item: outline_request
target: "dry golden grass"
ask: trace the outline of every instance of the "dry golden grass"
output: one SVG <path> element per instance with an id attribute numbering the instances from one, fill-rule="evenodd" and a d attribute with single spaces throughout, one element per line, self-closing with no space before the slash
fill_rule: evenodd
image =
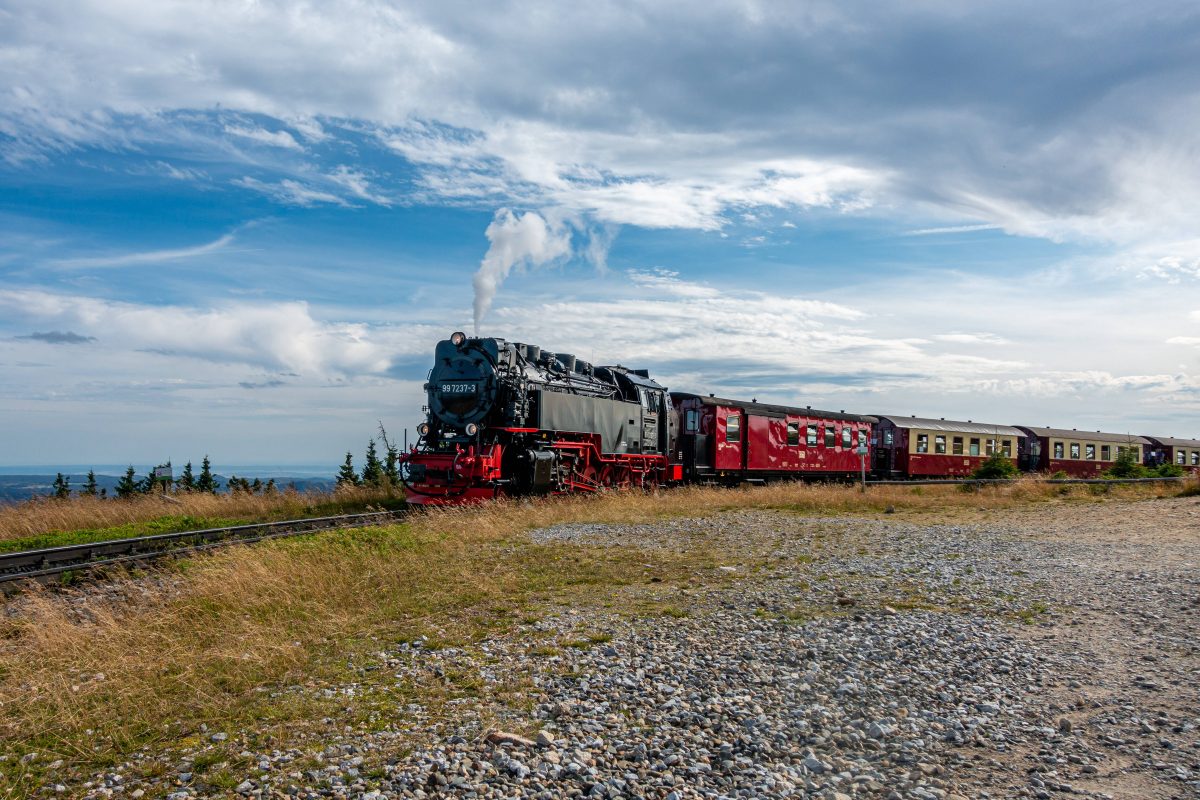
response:
<path id="1" fill-rule="evenodd" d="M 815 514 L 878 513 L 892 505 L 898 513 L 951 514 L 982 509 L 1028 508 L 1045 502 L 1086 502 L 1096 497 L 1084 487 L 1062 489 L 1027 483 L 968 492 L 952 487 L 876 487 L 862 495 L 854 487 L 783 484 L 753 490 L 687 489 L 652 495 L 626 493 L 587 498 L 502 502 L 475 508 L 437 509 L 414 514 L 406 524 L 377 529 L 345 531 L 220 552 L 181 564 L 169 581 L 128 590 L 137 603 L 111 599 L 121 593 L 61 597 L 47 592 L 23 598 L 0 622 L 0 750 L 15 756 L 38 749 L 41 763 L 60 757 L 85 769 L 119 760 L 138 747 L 184 738 L 203 721 L 222 730 L 255 718 L 287 722 L 288 708 L 257 689 L 338 676 L 349 651 L 424 634 L 466 641 L 520 619 L 545 601 L 584 602 L 595 596 L 613 597 L 619 587 L 654 579 L 669 584 L 713 575 L 721 554 L 708 549 L 716 543 L 692 543 L 673 552 L 536 544 L 521 534 L 528 529 L 572 522 L 641 521 L 665 515 L 704 515 L 730 509 L 770 507 Z M 1164 492 L 1160 487 L 1112 487 L 1104 497 L 1145 498 Z M 240 506 L 237 513 L 264 512 L 266 507 Z M 0 795 L 16 786 L 0 776 Z M 161 513 L 162 506 L 144 509 L 145 514 Z M 222 506 L 206 513 L 235 513 Z"/>
<path id="2" fill-rule="evenodd" d="M 65 500 L 50 498 L 36 498 L 19 504 L 0 506 L 0 541 L 27 538 L 53 532 L 102 529 L 146 522 L 168 516 L 208 519 L 269 520 L 310 515 L 314 512 L 334 514 L 371 505 L 392 502 L 403 497 L 403 491 L 396 489 L 351 488 L 328 492 L 304 492 L 286 491 L 270 494 L 238 494 L 182 493 L 164 496 L 160 494 L 139 495 L 128 499 L 103 499 L 91 497 L 75 497 Z"/>

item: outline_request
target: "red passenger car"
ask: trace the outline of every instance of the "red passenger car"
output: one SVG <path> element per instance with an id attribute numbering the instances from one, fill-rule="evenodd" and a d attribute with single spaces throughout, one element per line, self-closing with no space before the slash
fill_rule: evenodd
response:
<path id="1" fill-rule="evenodd" d="M 1050 474 L 1062 471 L 1071 477 L 1089 478 L 1095 477 L 1113 465 L 1122 450 L 1131 449 L 1135 463 L 1142 463 L 1146 450 L 1150 445 L 1150 441 L 1143 437 L 1124 434 L 1022 426 L 1018 426 L 1026 437 L 1023 455 L 1030 469 Z"/>
<path id="2" fill-rule="evenodd" d="M 1149 466 L 1157 466 L 1164 463 L 1168 463 L 1176 465 L 1187 471 L 1195 472 L 1200 471 L 1200 440 L 1168 437 L 1146 436 L 1149 443 L 1146 451 L 1145 464 Z"/>
<path id="3" fill-rule="evenodd" d="M 866 466 L 870 469 L 869 444 L 874 417 L 705 396 L 672 392 L 672 401 L 679 416 L 679 432 L 676 457 L 683 462 L 685 481 L 734 483 L 742 481 L 763 482 L 773 478 L 822 477 L 846 477 L 858 475 L 862 463 L 858 449 L 863 447 Z"/>
<path id="4" fill-rule="evenodd" d="M 968 477 L 989 457 L 998 452 L 1016 462 L 1022 432 L 1013 426 L 925 418 L 880 415 L 876 430 L 874 471 L 879 478 L 911 478 Z"/>

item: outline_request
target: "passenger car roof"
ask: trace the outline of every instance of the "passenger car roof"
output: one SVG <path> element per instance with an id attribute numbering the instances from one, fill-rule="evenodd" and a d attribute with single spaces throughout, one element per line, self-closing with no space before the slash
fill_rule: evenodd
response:
<path id="1" fill-rule="evenodd" d="M 929 430 L 965 433 L 973 433 L 1020 437 L 1024 435 L 1017 427 L 984 423 L 976 423 L 972 421 L 961 421 L 903 416 L 879 415 L 879 420 L 885 420 L 899 428 Z"/>

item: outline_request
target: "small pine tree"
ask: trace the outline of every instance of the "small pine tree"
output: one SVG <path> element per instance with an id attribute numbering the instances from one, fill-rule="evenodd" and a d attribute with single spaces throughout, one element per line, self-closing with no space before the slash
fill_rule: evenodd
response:
<path id="1" fill-rule="evenodd" d="M 196 483 L 196 490 L 203 492 L 216 493 L 218 486 L 211 470 L 211 466 L 209 457 L 206 453 L 202 461 L 201 471 Z"/>
<path id="2" fill-rule="evenodd" d="M 80 491 L 80 495 L 85 496 L 90 496 L 95 497 L 98 493 L 98 487 L 94 470 L 89 470 L 84 488 Z"/>
<path id="3" fill-rule="evenodd" d="M 1009 479 L 1017 477 L 1020 472 L 1018 468 L 1009 457 L 998 451 L 994 453 L 982 462 L 972 475 L 973 479 Z"/>
<path id="4" fill-rule="evenodd" d="M 189 492 L 196 488 L 196 484 L 191 461 L 186 463 L 180 476 L 176 481 L 176 488 L 182 491 Z"/>
<path id="5" fill-rule="evenodd" d="M 278 493 L 278 491 L 275 480 L 274 478 L 270 478 L 265 485 L 263 490 L 265 495 L 274 495 Z"/>
<path id="6" fill-rule="evenodd" d="M 53 485 L 54 489 L 54 497 L 58 499 L 65 499 L 69 498 L 70 494 L 69 478 L 60 472 L 57 474 Z"/>
<path id="7" fill-rule="evenodd" d="M 399 466 L 399 448 L 388 437 L 382 422 L 379 423 L 380 436 L 385 448 L 385 457 L 384 474 L 391 485 L 398 485 L 401 481 Z"/>
<path id="8" fill-rule="evenodd" d="M 361 483 L 369 486 L 376 487 L 381 484 L 384 473 L 384 468 L 378 457 L 375 440 L 373 439 L 369 441 L 366 452 L 365 464 L 361 476 Z"/>
<path id="9" fill-rule="evenodd" d="M 252 493 L 257 494 L 261 493 L 263 487 L 263 483 L 260 478 L 256 477 L 253 482 L 250 486 L 249 489 Z"/>
<path id="10" fill-rule="evenodd" d="M 1137 462 L 1134 453 L 1135 449 L 1122 447 L 1118 451 L 1118 455 L 1112 466 L 1102 474 L 1103 477 L 1118 478 L 1133 478 L 1146 477 L 1147 469 Z"/>
<path id="11" fill-rule="evenodd" d="M 115 488 L 118 498 L 128 498 L 139 491 L 138 483 L 135 479 L 135 471 L 133 466 L 129 466 L 126 472 L 118 482 Z"/>
<path id="12" fill-rule="evenodd" d="M 354 469 L 352 462 L 352 453 L 348 451 L 345 456 L 345 460 L 337 476 L 337 486 L 355 486 L 359 485 L 359 479 Z"/>

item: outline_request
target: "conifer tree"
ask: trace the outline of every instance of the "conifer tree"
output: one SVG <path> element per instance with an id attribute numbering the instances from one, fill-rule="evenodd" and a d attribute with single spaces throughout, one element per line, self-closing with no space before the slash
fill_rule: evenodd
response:
<path id="1" fill-rule="evenodd" d="M 183 491 L 191 491 L 196 488 L 192 465 L 190 461 L 186 463 L 180 476 L 176 481 L 177 488 Z"/>
<path id="2" fill-rule="evenodd" d="M 385 448 L 385 457 L 384 474 L 391 485 L 398 485 L 401 481 L 399 466 L 399 449 L 388 437 L 382 422 L 379 423 L 380 436 Z"/>
<path id="3" fill-rule="evenodd" d="M 206 453 L 202 461 L 201 471 L 196 483 L 196 489 L 203 492 L 216 493 L 218 487 L 211 470 L 211 466 L 209 457 Z"/>
<path id="4" fill-rule="evenodd" d="M 275 480 L 274 478 L 270 478 L 265 485 L 264 489 L 264 493 L 268 495 L 275 495 L 278 491 Z"/>
<path id="5" fill-rule="evenodd" d="M 98 488 L 94 470 L 89 470 L 84 488 L 80 490 L 80 494 L 83 495 L 95 497 L 98 493 Z"/>
<path id="6" fill-rule="evenodd" d="M 348 451 L 345 456 L 345 460 L 337 476 L 337 486 L 355 486 L 359 485 L 359 479 L 353 468 L 352 459 L 352 454 Z"/>
<path id="7" fill-rule="evenodd" d="M 365 464 L 361 476 L 361 483 L 365 485 L 376 487 L 381 484 L 383 475 L 383 466 L 378 457 L 375 440 L 371 439 L 368 444 L 366 452 Z"/>
<path id="8" fill-rule="evenodd" d="M 138 483 L 135 479 L 135 471 L 133 466 L 129 466 L 126 472 L 118 482 L 115 488 L 116 493 L 119 498 L 129 498 L 139 490 Z"/>
<path id="9" fill-rule="evenodd" d="M 66 499 L 70 497 L 69 478 L 58 472 L 55 481 L 53 485 L 55 498 L 60 499 Z"/>
<path id="10" fill-rule="evenodd" d="M 252 493 L 257 494 L 261 493 L 263 487 L 263 483 L 259 477 L 256 477 L 251 485 L 249 489 Z"/>

